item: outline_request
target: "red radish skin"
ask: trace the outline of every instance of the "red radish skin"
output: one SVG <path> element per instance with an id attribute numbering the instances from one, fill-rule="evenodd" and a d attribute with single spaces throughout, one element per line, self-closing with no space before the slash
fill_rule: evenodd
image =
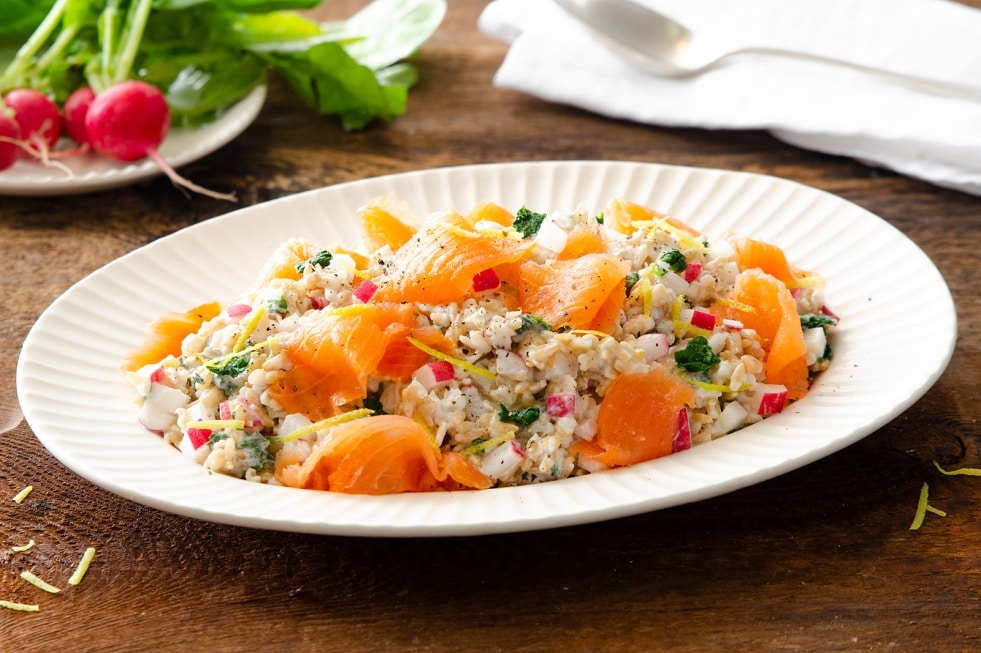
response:
<path id="1" fill-rule="evenodd" d="M 489 268 L 480 272 L 473 276 L 472 286 L 475 292 L 480 292 L 495 289 L 500 286 L 500 280 L 497 274 L 493 268 Z"/>
<path id="2" fill-rule="evenodd" d="M 689 412 L 687 407 L 682 407 L 678 414 L 678 430 L 672 442 L 672 454 L 692 448 L 692 438 Z"/>
<path id="3" fill-rule="evenodd" d="M 5 170 L 11 167 L 16 163 L 21 151 L 21 138 L 19 126 L 15 120 L 3 110 L 0 108 L 0 171 Z"/>
<path id="4" fill-rule="evenodd" d="M 19 89 L 8 92 L 3 98 L 3 103 L 14 113 L 13 117 L 19 127 L 21 137 L 27 146 L 22 149 L 22 155 L 35 157 L 43 160 L 48 158 L 48 154 L 56 144 L 62 132 L 62 118 L 58 106 L 44 94 L 32 89 Z"/>
<path id="5" fill-rule="evenodd" d="M 169 131 L 171 120 L 169 108 L 163 95 L 156 87 L 144 82 L 131 80 L 117 84 L 98 94 L 91 103 L 85 118 L 85 130 L 89 143 L 97 153 L 118 161 L 130 162 L 149 157 L 166 173 L 173 183 L 194 192 L 218 199 L 234 201 L 234 195 L 215 192 L 197 185 L 181 176 L 164 160 L 157 150 Z"/>
<path id="6" fill-rule="evenodd" d="M 94 91 L 89 87 L 83 87 L 73 92 L 66 101 L 63 107 L 63 114 L 65 130 L 69 137 L 81 146 L 89 143 L 85 122 L 88 111 L 95 97 Z"/>
<path id="7" fill-rule="evenodd" d="M 353 291 L 353 293 L 356 298 L 363 303 L 367 303 L 375 293 L 377 290 L 377 285 L 369 279 L 364 279 Z"/>

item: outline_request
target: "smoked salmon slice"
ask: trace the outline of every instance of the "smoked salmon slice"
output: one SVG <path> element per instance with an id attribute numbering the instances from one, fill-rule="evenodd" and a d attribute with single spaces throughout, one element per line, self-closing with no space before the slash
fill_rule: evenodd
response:
<path id="1" fill-rule="evenodd" d="M 158 362 L 170 355 L 180 356 L 182 344 L 185 337 L 198 331 L 203 323 L 217 316 L 221 310 L 220 303 L 212 302 L 197 306 L 185 312 L 170 312 L 157 319 L 151 326 L 152 335 L 136 350 L 129 355 L 122 368 L 127 371 L 135 371 L 146 365 Z"/>
<path id="2" fill-rule="evenodd" d="M 565 327 L 576 329 L 597 329 L 609 326 L 611 313 L 618 315 L 625 298 L 624 286 L 626 275 L 630 269 L 629 264 L 613 254 L 591 253 L 574 259 L 554 261 L 543 264 L 531 261 L 523 262 L 518 269 L 518 298 L 522 311 L 543 318 L 553 329 Z"/>
<path id="3" fill-rule="evenodd" d="M 400 415 L 378 415 L 350 421 L 333 428 L 328 436 L 312 450 L 309 456 L 301 463 L 288 453 L 277 459 L 276 477 L 280 482 L 293 487 L 372 495 L 447 489 L 454 485 L 482 489 L 491 486 L 491 480 L 479 472 L 464 458 L 457 454 L 440 455 L 426 429 L 413 419 Z"/>
<path id="4" fill-rule="evenodd" d="M 717 303 L 710 310 L 719 317 L 737 320 L 758 333 L 766 353 L 764 368 L 767 383 L 785 385 L 788 390 L 788 399 L 798 399 L 804 396 L 809 388 L 806 360 L 807 349 L 795 301 L 789 289 L 781 280 L 757 268 L 750 268 L 740 273 L 728 301 Z"/>
<path id="5" fill-rule="evenodd" d="M 474 275 L 498 265 L 522 259 L 535 246 L 532 241 L 485 235 L 474 231 L 466 218 L 454 212 L 429 222 L 395 253 L 388 266 L 389 271 L 379 277 L 376 298 L 381 301 L 396 301 L 430 303 L 439 303 L 458 300 L 469 293 Z"/>
<path id="6" fill-rule="evenodd" d="M 630 465 L 672 454 L 673 442 L 678 430 L 678 413 L 686 406 L 694 406 L 695 392 L 689 384 L 659 364 L 646 373 L 629 373 L 618 376 L 610 383 L 599 406 L 596 436 L 590 441 L 577 441 L 572 448 L 579 454 L 610 466 Z"/>

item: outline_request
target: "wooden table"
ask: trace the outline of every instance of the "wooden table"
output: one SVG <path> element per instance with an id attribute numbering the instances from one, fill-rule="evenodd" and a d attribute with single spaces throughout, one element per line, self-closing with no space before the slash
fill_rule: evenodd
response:
<path id="1" fill-rule="evenodd" d="M 863 166 L 855 161 L 794 149 L 763 133 L 664 129 L 615 121 L 492 87 L 492 77 L 507 49 L 475 29 L 482 0 L 453 0 L 444 25 L 419 54 L 420 82 L 411 95 L 408 112 L 393 123 L 351 134 L 301 108 L 281 83 L 273 79 L 269 102 L 252 128 L 218 152 L 182 171 L 210 189 L 235 190 L 245 206 L 320 186 L 387 173 L 458 164 L 520 160 L 621 159 L 744 170 L 782 176 L 835 193 L 880 215 L 918 243 L 941 269 L 958 303 L 961 336 L 952 363 L 936 385 L 906 413 L 859 443 L 790 474 L 711 500 L 610 522 L 538 532 L 465 538 L 395 540 L 302 535 L 211 524 L 148 509 L 93 486 L 54 460 L 23 423 L 0 437 L 0 599 L 42 604 L 37 614 L 0 610 L 0 650 L 12 653 L 35 651 L 459 651 L 834 650 L 969 651 L 981 648 L 979 619 L 981 479 L 940 476 L 931 461 L 953 466 L 981 464 L 978 389 L 981 385 L 981 283 L 976 264 L 981 246 L 981 199 Z M 214 199 L 186 197 L 161 178 L 122 189 L 68 198 L 0 198 L 0 239 L 4 259 L 0 281 L 0 383 L 10 386 L 19 347 L 36 317 L 63 291 L 99 266 L 154 239 L 236 208 Z M 83 583 L 61 596 L 45 595 L 18 578 L 22 568 L 62 578 L 89 545 L 99 551 Z M 930 514 L 918 532 L 909 530 L 922 483 L 931 487 L 931 504 L 948 512 L 945 518 Z M 35 489 L 21 505 L 10 499 L 28 483 Z M 331 11 L 344 16 L 357 2 L 331 3 Z M 15 555 L 9 548 L 34 538 L 32 551 Z"/>

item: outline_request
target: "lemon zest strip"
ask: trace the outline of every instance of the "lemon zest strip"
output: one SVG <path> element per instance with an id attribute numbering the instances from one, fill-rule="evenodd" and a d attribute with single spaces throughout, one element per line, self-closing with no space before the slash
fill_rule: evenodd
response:
<path id="1" fill-rule="evenodd" d="M 268 437 L 267 440 L 269 444 L 283 444 L 303 437 L 307 435 L 339 425 L 357 419 L 371 415 L 375 412 L 370 409 L 363 408 L 350 411 L 312 423 L 294 430 L 286 434 Z"/>
<path id="2" fill-rule="evenodd" d="M 414 346 L 433 357 L 450 363 L 463 369 L 478 375 L 493 379 L 496 377 L 495 373 L 485 368 L 480 367 L 463 360 L 448 355 L 428 346 L 411 336 L 407 336 L 407 340 Z"/>
<path id="3" fill-rule="evenodd" d="M 29 485 L 24 488 L 13 497 L 14 502 L 20 505 L 33 490 L 33 486 Z"/>
<path id="4" fill-rule="evenodd" d="M 493 447 L 495 447 L 508 441 L 513 440 L 515 436 L 515 432 L 508 432 L 483 441 L 473 444 L 461 451 L 462 454 L 469 455 L 481 453 Z"/>
<path id="5" fill-rule="evenodd" d="M 39 611 L 39 605 L 35 604 L 26 604 L 3 600 L 0 600 L 0 607 L 2 607 L 13 610 L 31 612 L 35 612 Z"/>
<path id="6" fill-rule="evenodd" d="M 11 551 L 15 553 L 25 552 L 25 551 L 29 550 L 35 546 L 35 539 L 31 539 L 27 544 L 18 546 L 12 546 Z"/>
<path id="7" fill-rule="evenodd" d="M 958 475 L 977 476 L 981 476 L 981 468 L 972 468 L 968 467 L 952 470 L 945 470 L 934 460 L 934 465 L 942 474 L 950 476 Z"/>
<path id="8" fill-rule="evenodd" d="M 256 329 L 260 320 L 265 316 L 267 311 L 266 306 L 262 305 L 253 311 L 235 342 L 232 351 L 235 353 L 241 352 L 245 347 L 249 339 Z"/>
<path id="9" fill-rule="evenodd" d="M 21 571 L 20 577 L 31 584 L 49 593 L 57 594 L 61 592 L 60 589 L 44 581 L 28 570 Z"/>
<path id="10" fill-rule="evenodd" d="M 86 573 L 95 555 L 96 551 L 94 547 L 88 547 L 81 558 L 79 563 L 74 572 L 68 581 L 68 584 L 74 586 L 79 584 Z"/>

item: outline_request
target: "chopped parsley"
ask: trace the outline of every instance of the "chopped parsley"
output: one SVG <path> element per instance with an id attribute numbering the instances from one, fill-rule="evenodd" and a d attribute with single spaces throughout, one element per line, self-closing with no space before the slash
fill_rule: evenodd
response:
<path id="1" fill-rule="evenodd" d="M 640 277 L 640 273 L 636 271 L 632 271 L 627 274 L 625 280 L 626 280 L 625 293 L 629 296 L 632 289 L 635 284 L 639 281 Z"/>
<path id="2" fill-rule="evenodd" d="M 273 457 L 268 452 L 268 439 L 260 433 L 256 432 L 245 433 L 236 446 L 240 450 L 245 450 L 248 466 L 257 471 L 261 470 L 268 462 L 272 461 Z"/>
<path id="3" fill-rule="evenodd" d="M 538 419 L 541 413 L 540 409 L 534 406 L 514 411 L 508 410 L 504 404 L 500 402 L 499 419 L 503 422 L 513 423 L 522 426 L 526 426 L 532 423 Z"/>
<path id="4" fill-rule="evenodd" d="M 519 334 L 531 331 L 550 331 L 553 329 L 545 320 L 538 316 L 530 314 L 522 314 L 521 317 L 522 325 L 517 329 L 516 333 Z"/>
<path id="5" fill-rule="evenodd" d="M 836 320 L 830 316 L 814 314 L 802 314 L 800 317 L 801 328 L 805 329 L 823 327 L 827 325 L 831 325 L 836 324 Z"/>
<path id="6" fill-rule="evenodd" d="M 204 366 L 213 373 L 213 384 L 228 397 L 236 391 L 240 384 L 237 380 L 249 367 L 251 359 L 250 354 L 246 354 L 224 357 L 214 360 Z M 200 376 L 195 380 L 200 382 Z"/>
<path id="7" fill-rule="evenodd" d="M 332 259 L 332 253 L 327 250 L 321 250 L 311 258 L 296 264 L 295 268 L 297 272 L 303 273 L 307 266 L 326 267 L 329 265 Z"/>
<path id="8" fill-rule="evenodd" d="M 288 305 L 285 297 L 280 297 L 280 298 L 267 301 L 266 305 L 267 307 L 267 312 L 275 314 L 285 314 L 288 310 Z"/>
<path id="9" fill-rule="evenodd" d="M 676 273 L 684 272 L 687 267 L 687 261 L 683 253 L 679 250 L 675 248 L 671 248 L 661 253 L 658 259 L 659 263 L 664 267 L 669 270 Z"/>
<path id="10" fill-rule="evenodd" d="M 707 339 L 703 336 L 697 336 L 690 340 L 687 346 L 683 349 L 679 350 L 674 353 L 674 357 L 678 366 L 688 371 L 696 372 L 705 371 L 722 360 L 712 351 Z"/>
<path id="11" fill-rule="evenodd" d="M 598 224 L 604 224 L 605 218 L 604 212 L 600 211 L 596 216 L 596 220 Z"/>
<path id="12" fill-rule="evenodd" d="M 376 415 L 381 415 L 386 414 L 382 405 L 382 403 L 379 397 L 372 395 L 367 395 L 362 401 L 362 407 L 371 410 Z"/>
<path id="13" fill-rule="evenodd" d="M 238 356 L 223 357 L 206 364 L 206 368 L 216 375 L 236 377 L 243 373 L 248 367 L 251 359 L 249 354 L 236 355 Z"/>
<path id="14" fill-rule="evenodd" d="M 513 228 L 520 232 L 524 238 L 529 238 L 537 233 L 546 217 L 546 213 L 539 213 L 533 212 L 523 206 L 517 211 L 514 220 L 512 224 Z"/>

